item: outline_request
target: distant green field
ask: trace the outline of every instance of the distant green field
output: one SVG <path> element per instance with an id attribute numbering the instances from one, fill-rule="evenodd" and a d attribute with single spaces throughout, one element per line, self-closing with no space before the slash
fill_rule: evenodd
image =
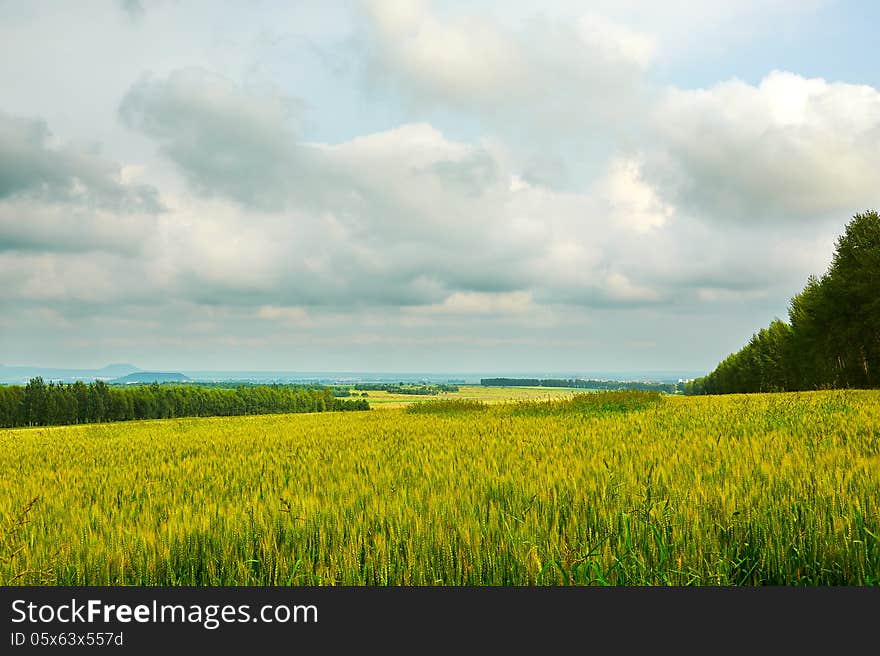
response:
<path id="1" fill-rule="evenodd" d="M 576 393 L 583 393 L 589 390 L 570 388 L 525 387 L 492 387 L 459 385 L 459 392 L 444 392 L 434 396 L 427 396 L 396 394 L 383 391 L 368 391 L 368 397 L 371 407 L 400 407 L 409 403 L 420 402 L 430 399 L 475 399 L 490 403 L 522 400 L 541 399 L 552 399 L 569 397 Z"/>
<path id="2" fill-rule="evenodd" d="M 547 402 L 545 395 L 567 396 L 564 390 L 516 390 L 536 398 L 501 404 L 498 389 L 466 388 L 451 406 L 434 397 L 418 406 L 359 413 L 331 413 L 164 420 L 0 431 L 0 521 L 0 584 L 125 585 L 667 585 L 877 585 L 880 580 L 880 392 L 863 391 L 688 397 L 635 393 L 587 394 Z"/>

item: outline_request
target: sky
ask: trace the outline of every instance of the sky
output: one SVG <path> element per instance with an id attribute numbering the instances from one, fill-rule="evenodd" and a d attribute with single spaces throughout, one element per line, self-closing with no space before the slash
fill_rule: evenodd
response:
<path id="1" fill-rule="evenodd" d="M 329 371 L 708 371 L 776 317 L 785 319 L 790 298 L 828 267 L 837 238 L 854 214 L 880 207 L 880 78 L 873 29 L 880 19 L 878 3 L 825 0 L 585 1 L 508 2 L 95 0 L 88 3 L 0 1 L 0 364 L 88 368 L 126 361 L 146 369 Z"/>

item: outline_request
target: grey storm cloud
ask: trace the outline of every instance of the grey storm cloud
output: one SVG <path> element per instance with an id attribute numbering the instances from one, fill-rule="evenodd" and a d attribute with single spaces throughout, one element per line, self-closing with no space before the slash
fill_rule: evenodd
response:
<path id="1" fill-rule="evenodd" d="M 97 252 L 117 253 L 130 256 L 139 253 L 155 229 L 155 217 L 165 211 L 157 189 L 152 186 L 125 181 L 124 167 L 90 150 L 54 140 L 46 123 L 38 119 L 17 117 L 0 112 L 0 252 L 60 253 Z"/>
<path id="2" fill-rule="evenodd" d="M 52 202 L 70 202 L 124 212 L 160 212 L 162 208 L 157 189 L 151 186 L 123 184 L 120 179 L 121 167 L 96 153 L 69 145 L 50 146 L 51 133 L 45 122 L 39 119 L 16 117 L 0 111 L 0 200 L 23 197 Z"/>
<path id="3" fill-rule="evenodd" d="M 255 94 L 203 71 L 183 70 L 161 79 L 144 78 L 128 90 L 119 110 L 125 124 L 156 140 L 160 151 L 176 164 L 197 195 L 233 200 L 241 208 L 225 219 L 197 218 L 202 232 L 181 233 L 182 227 L 169 226 L 172 242 L 186 244 L 175 261 L 184 262 L 176 278 L 181 293 L 199 302 L 279 303 L 311 305 L 415 305 L 438 302 L 453 290 L 508 292 L 530 283 L 522 264 L 534 258 L 535 238 L 511 231 L 505 207 L 509 200 L 509 176 L 498 156 L 485 148 L 450 141 L 428 125 L 412 125 L 331 146 L 299 142 L 290 124 L 292 102 L 275 94 Z M 229 264 L 229 254 L 215 239 L 200 236 L 205 232 L 242 245 L 235 253 L 239 258 L 254 254 L 246 273 Z"/>
<path id="4" fill-rule="evenodd" d="M 395 152 L 373 152 L 370 147 L 377 139 L 356 139 L 347 147 L 335 148 L 301 142 L 296 132 L 300 101 L 271 89 L 248 90 L 202 68 L 174 71 L 165 78 L 144 77 L 128 90 L 118 110 L 125 125 L 157 141 L 161 152 L 178 167 L 194 190 L 206 196 L 225 197 L 257 210 L 276 211 L 289 207 L 336 211 L 342 214 L 362 213 L 398 213 L 403 209 L 376 180 L 373 173 L 363 174 L 364 158 L 394 158 L 398 153 L 405 157 L 406 144 L 391 144 Z M 412 172 L 450 187 L 451 192 L 475 196 L 497 181 L 497 164 L 487 152 L 477 150 L 453 159 L 431 158 L 420 162 L 416 156 L 408 165 Z M 420 148 L 417 141 L 409 150 Z"/>
<path id="5" fill-rule="evenodd" d="M 68 202 L 62 203 L 56 202 L 48 203 L 32 199 L 0 200 L 0 251 L 70 253 L 105 252 L 131 256 L 142 253 L 145 243 L 153 238 L 155 230 L 155 216 L 151 214 L 119 213 Z"/>
<path id="6" fill-rule="evenodd" d="M 743 246 L 730 255 L 731 235 L 712 232 L 704 223 L 679 215 L 644 178 L 638 160 L 619 159 L 584 193 L 561 192 L 521 177 L 503 151 L 487 142 L 454 142 L 428 124 L 412 124 L 331 145 L 302 142 L 294 131 L 296 101 L 269 92 L 256 93 L 208 72 L 190 69 L 138 81 L 126 94 L 119 111 L 128 126 L 154 139 L 161 153 L 174 162 L 199 197 L 233 201 L 239 209 L 224 213 L 208 208 L 188 219 L 168 222 L 165 242 L 181 245 L 179 252 L 166 248 L 179 295 L 199 303 L 298 306 L 439 306 L 458 293 L 473 293 L 488 301 L 518 292 L 538 304 L 602 308 L 652 307 L 731 290 L 757 294 L 774 283 L 748 274 L 755 257 L 772 259 L 773 253 Z M 735 239 L 744 244 L 755 236 L 750 232 Z"/>
<path id="7" fill-rule="evenodd" d="M 207 71 L 190 69 L 172 72 L 165 79 L 143 78 L 127 92 L 118 111 L 126 125 L 156 140 L 161 153 L 175 163 L 197 195 L 233 200 L 242 208 L 280 216 L 249 219 L 249 227 L 261 222 L 270 238 L 248 232 L 248 243 L 262 244 L 262 261 L 277 261 L 277 269 L 258 281 L 207 279 L 197 268 L 182 277 L 183 287 L 199 301 L 214 302 L 223 297 L 262 298 L 253 285 L 267 285 L 265 293 L 280 295 L 280 300 L 309 304 L 356 303 L 405 305 L 436 301 L 444 288 L 512 290 L 524 281 L 516 262 L 528 257 L 533 241 L 512 242 L 493 238 L 504 217 L 491 207 L 505 202 L 507 180 L 496 157 L 483 147 L 450 142 L 428 125 L 413 125 L 331 146 L 300 142 L 294 130 L 296 101 L 276 94 L 251 92 Z M 465 257 L 477 244 L 484 259 L 474 262 Z M 304 284 L 285 286 L 278 281 L 294 279 Z M 230 226 L 225 236 L 232 237 L 236 230 Z"/>
<path id="8" fill-rule="evenodd" d="M 131 18 L 136 19 L 142 16 L 145 10 L 145 9 L 141 0 L 118 0 L 120 8 L 130 16 Z"/>
<path id="9" fill-rule="evenodd" d="M 126 125 L 156 140 L 164 154 L 173 162 L 196 189 L 207 195 L 224 196 L 258 209 L 275 210 L 285 207 L 291 196 L 313 194 L 315 185 L 326 184 L 314 175 L 320 163 L 311 161 L 315 154 L 297 145 L 293 130 L 297 113 L 297 102 L 273 90 L 248 93 L 223 77 L 200 69 L 183 69 L 172 73 L 165 79 L 144 77 L 128 91 L 119 108 L 120 115 Z"/>
<path id="10" fill-rule="evenodd" d="M 719 334 L 732 345 L 779 312 L 811 272 L 820 274 L 850 208 L 877 200 L 878 95 L 876 89 L 774 73 L 758 84 L 730 81 L 691 90 L 694 67 L 676 68 L 667 48 L 731 32 L 752 35 L 759 18 L 783 16 L 761 0 L 665 3 L 552 1 L 536 10 L 536 3 L 386 2 L 231 3 L 114 0 L 75 9 L 48 1 L 4 6 L 0 35 L 11 56 L 0 62 L 0 82 L 9 95 L 0 119 L 0 324 L 9 357 L 126 359 L 162 355 L 170 368 L 191 357 L 272 366 L 436 363 L 456 367 L 466 363 L 570 363 L 645 363 L 626 344 L 658 342 L 657 361 L 717 362 Z M 583 344 L 583 350 L 547 351 L 550 342 Z M 64 139 L 101 140 L 102 152 Z M 799 12 L 803 1 L 769 0 Z M 495 352 L 492 343 L 529 344 Z"/>
<path id="11" fill-rule="evenodd" d="M 478 152 L 460 162 L 444 161 L 436 162 L 428 167 L 427 172 L 437 177 L 443 184 L 456 188 L 463 194 L 473 196 L 479 196 L 489 186 L 497 182 L 499 173 L 497 163 L 485 152 Z"/>

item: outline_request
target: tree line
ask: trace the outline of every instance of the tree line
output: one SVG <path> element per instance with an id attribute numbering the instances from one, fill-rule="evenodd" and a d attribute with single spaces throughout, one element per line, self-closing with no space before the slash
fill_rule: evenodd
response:
<path id="1" fill-rule="evenodd" d="M 777 319 L 754 335 L 745 347 L 727 357 L 709 375 L 687 383 L 685 392 L 691 394 L 711 394 L 788 391 L 840 388 L 880 388 L 880 218 L 876 210 L 854 215 L 838 239 L 831 264 L 821 279 L 811 275 L 804 289 L 789 302 L 788 322 Z"/>
<path id="2" fill-rule="evenodd" d="M 545 387 L 558 387 L 612 391 L 629 390 L 655 391 L 669 393 L 674 393 L 679 389 L 675 383 L 668 383 L 637 381 L 616 381 L 589 379 L 544 379 L 522 378 L 501 378 L 484 378 L 479 382 L 483 386 L 513 387 L 518 386 Z"/>
<path id="3" fill-rule="evenodd" d="M 399 383 L 358 383 L 354 385 L 354 390 L 388 391 L 389 393 L 409 395 L 437 395 L 442 392 L 455 392 L 459 391 L 459 385 L 438 383 L 436 384 L 409 384 L 401 382 Z"/>
<path id="4" fill-rule="evenodd" d="M 82 380 L 69 384 L 48 382 L 39 377 L 30 380 L 26 386 L 0 386 L 0 427 L 39 426 L 166 418 L 360 410 L 370 410 L 367 399 L 335 399 L 331 390 L 300 388 L 285 386 L 241 386 L 234 388 L 215 388 L 185 385 L 140 385 L 121 388 L 112 387 L 101 381 L 86 384 Z"/>

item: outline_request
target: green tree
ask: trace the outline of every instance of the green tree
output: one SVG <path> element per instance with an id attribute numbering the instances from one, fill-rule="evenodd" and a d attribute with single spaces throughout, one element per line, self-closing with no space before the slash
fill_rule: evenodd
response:
<path id="1" fill-rule="evenodd" d="M 48 394 L 46 386 L 42 377 L 36 377 L 29 380 L 24 391 L 24 412 L 25 422 L 29 425 L 44 425 L 48 414 L 48 403 L 47 405 Z"/>
<path id="2" fill-rule="evenodd" d="M 760 330 L 741 351 L 727 357 L 707 376 L 685 386 L 686 393 L 719 393 L 773 391 L 858 387 L 880 388 L 880 215 L 874 210 L 854 216 L 838 239 L 830 268 L 821 278 L 811 276 L 803 290 L 791 299 L 789 306 L 789 324 L 776 319 L 768 328 Z"/>

